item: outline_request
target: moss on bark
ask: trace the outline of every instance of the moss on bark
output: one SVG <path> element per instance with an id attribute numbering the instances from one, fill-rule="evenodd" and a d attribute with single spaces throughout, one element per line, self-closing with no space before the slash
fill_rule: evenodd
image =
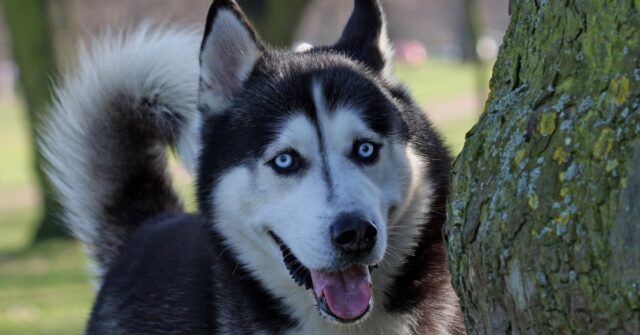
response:
<path id="1" fill-rule="evenodd" d="M 454 164 L 446 234 L 454 285 L 463 302 L 469 333 L 488 334 L 640 333 L 640 0 L 530 1 L 512 0 L 510 4 L 511 23 L 494 69 L 489 100 L 477 125 L 469 132 L 464 149 Z"/>

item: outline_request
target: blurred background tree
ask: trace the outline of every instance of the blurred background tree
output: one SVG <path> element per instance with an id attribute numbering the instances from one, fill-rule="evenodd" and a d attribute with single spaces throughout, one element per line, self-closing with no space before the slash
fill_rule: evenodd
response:
<path id="1" fill-rule="evenodd" d="M 270 44 L 279 47 L 290 47 L 294 41 L 294 37 L 296 33 L 296 28 L 303 17 L 304 12 L 311 0 L 298 0 L 294 1 L 288 0 L 239 0 L 238 2 L 252 22 L 262 38 Z"/>
<path id="2" fill-rule="evenodd" d="M 476 0 L 463 0 L 464 15 L 465 19 L 461 21 L 461 40 L 463 41 L 462 48 L 462 58 L 467 61 L 474 62 L 480 62 L 481 60 L 477 51 L 477 43 L 480 37 L 482 31 L 482 27 L 480 13 L 478 10 L 478 5 Z"/>
<path id="3" fill-rule="evenodd" d="M 463 0 L 464 10 L 464 15 L 465 19 L 461 21 L 463 27 L 461 40 L 464 41 L 462 51 L 462 57 L 464 60 L 475 64 L 475 75 L 476 79 L 478 104 L 481 106 L 486 98 L 488 77 L 488 72 L 483 64 L 487 61 L 478 53 L 479 43 L 483 29 L 482 19 L 477 0 Z"/>
<path id="4" fill-rule="evenodd" d="M 38 0 L 4 0 L 2 4 L 4 9 L 6 22 L 9 29 L 14 60 L 19 70 L 19 83 L 21 88 L 20 92 L 24 97 L 32 143 L 33 157 L 39 192 L 42 199 L 42 213 L 34 238 L 34 242 L 68 236 L 59 218 L 60 211 L 49 182 L 41 167 L 43 162 L 37 144 L 37 130 L 39 126 L 41 117 L 50 102 L 52 84 L 51 77 L 56 71 L 56 55 L 54 44 L 51 13 L 48 1 Z M 61 6 L 66 2 L 58 0 L 57 6 Z M 66 13 L 63 9 L 58 13 Z"/>

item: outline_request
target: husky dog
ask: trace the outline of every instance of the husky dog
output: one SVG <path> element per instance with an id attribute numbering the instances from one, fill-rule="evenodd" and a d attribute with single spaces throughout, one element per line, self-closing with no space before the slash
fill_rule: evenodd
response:
<path id="1" fill-rule="evenodd" d="M 382 8 L 377 0 L 355 0 L 354 11 L 337 43 L 300 52 L 271 49 L 264 44 L 233 0 L 214 0 L 209 12 L 202 41 L 193 31 L 175 28 L 154 29 L 147 27 L 127 33 L 109 35 L 80 52 L 80 62 L 57 89 L 54 107 L 43 131 L 42 146 L 49 163 L 47 170 L 64 207 L 69 228 L 85 245 L 96 266 L 100 290 L 86 331 L 91 334 L 460 334 L 465 332 L 458 300 L 450 284 L 442 233 L 451 159 L 440 138 L 406 90 L 391 77 L 391 55 Z M 172 187 L 166 159 L 168 145 L 176 148 L 197 177 L 198 214 L 187 214 Z"/>

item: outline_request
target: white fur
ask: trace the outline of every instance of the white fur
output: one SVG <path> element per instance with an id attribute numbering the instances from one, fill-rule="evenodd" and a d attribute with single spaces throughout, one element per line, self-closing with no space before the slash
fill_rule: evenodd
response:
<path id="1" fill-rule="evenodd" d="M 348 155 L 354 140 L 364 137 L 381 140 L 377 134 L 368 128 L 359 115 L 355 106 L 343 106 L 328 112 L 319 82 L 312 88 L 326 155 L 323 160 L 329 164 L 335 195 L 328 201 L 328 188 L 322 176 L 320 145 L 314 125 L 301 113 L 294 113 L 279 131 L 278 139 L 266 151 L 263 159 L 250 166 L 236 167 L 225 174 L 211 196 L 215 207 L 217 228 L 229 242 L 239 259 L 269 292 L 282 299 L 290 314 L 301 321 L 300 327 L 292 330 L 290 334 L 408 334 L 417 317 L 409 314 L 388 314 L 382 306 L 387 302 L 384 290 L 388 289 L 410 251 L 416 244 L 420 230 L 416 223 L 423 222 L 433 191 L 430 183 L 422 179 L 424 164 L 411 149 L 389 140 L 384 143 L 379 162 L 373 166 L 362 168 L 349 161 Z M 283 262 L 281 251 L 268 234 L 270 230 L 279 235 L 297 257 L 308 268 L 316 270 L 330 267 L 336 254 L 329 238 L 328 228 L 337 214 L 348 210 L 358 210 L 373 219 L 378 226 L 379 241 L 370 258 L 371 263 L 380 263 L 380 268 L 372 273 L 374 305 L 368 318 L 353 325 L 338 325 L 324 319 L 317 310 L 312 292 L 299 287 L 291 278 Z M 294 147 L 311 165 L 302 177 L 282 178 L 264 164 L 281 150 Z M 390 218 L 389 209 L 393 206 L 397 209 Z"/>
<path id="2" fill-rule="evenodd" d="M 388 36 L 388 30 L 386 17 L 384 11 L 382 13 L 382 26 L 381 31 L 378 42 L 378 47 L 385 61 L 384 63 L 385 65 L 382 71 L 383 77 L 389 78 L 393 77 L 393 60 L 395 52 Z"/>
<path id="3" fill-rule="evenodd" d="M 247 29 L 231 10 L 221 9 L 212 23 L 211 32 L 204 43 L 201 56 L 202 76 L 201 74 L 200 104 L 209 111 L 215 113 L 224 109 L 229 100 L 238 89 L 249 74 L 262 54 L 258 46 Z"/>
<path id="4" fill-rule="evenodd" d="M 90 255 L 95 253 L 94 247 L 100 224 L 99 216 L 103 198 L 112 192 L 113 185 L 105 180 L 97 180 L 92 177 L 89 161 L 93 143 L 100 133 L 89 133 L 95 120 L 103 118 L 112 101 L 124 94 L 135 99 L 153 95 L 172 112 L 180 114 L 185 123 L 179 137 L 178 148 L 185 164 L 193 171 L 197 148 L 197 135 L 192 131 L 196 122 L 197 82 L 199 74 L 198 56 L 199 36 L 194 30 L 171 27 L 153 30 L 146 24 L 134 31 L 114 33 L 110 32 L 103 37 L 92 42 L 90 49 L 83 45 L 79 52 L 78 62 L 62 84 L 56 88 L 53 106 L 46 120 L 39 143 L 49 165 L 46 169 L 64 209 L 64 219 L 70 229 L 86 246 Z M 106 269 L 95 267 L 98 276 L 102 275 Z"/>

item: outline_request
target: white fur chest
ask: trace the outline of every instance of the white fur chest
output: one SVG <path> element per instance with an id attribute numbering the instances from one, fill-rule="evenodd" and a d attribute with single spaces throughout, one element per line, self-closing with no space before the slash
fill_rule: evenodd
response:
<path id="1" fill-rule="evenodd" d="M 317 313 L 313 314 L 316 316 L 304 320 L 300 327 L 286 333 L 289 335 L 348 335 L 407 335 L 412 334 L 411 329 L 415 322 L 415 318 L 409 314 L 391 314 L 381 309 L 380 311 L 375 311 L 365 320 L 356 324 L 343 326 L 330 323 L 325 320 Z"/>

